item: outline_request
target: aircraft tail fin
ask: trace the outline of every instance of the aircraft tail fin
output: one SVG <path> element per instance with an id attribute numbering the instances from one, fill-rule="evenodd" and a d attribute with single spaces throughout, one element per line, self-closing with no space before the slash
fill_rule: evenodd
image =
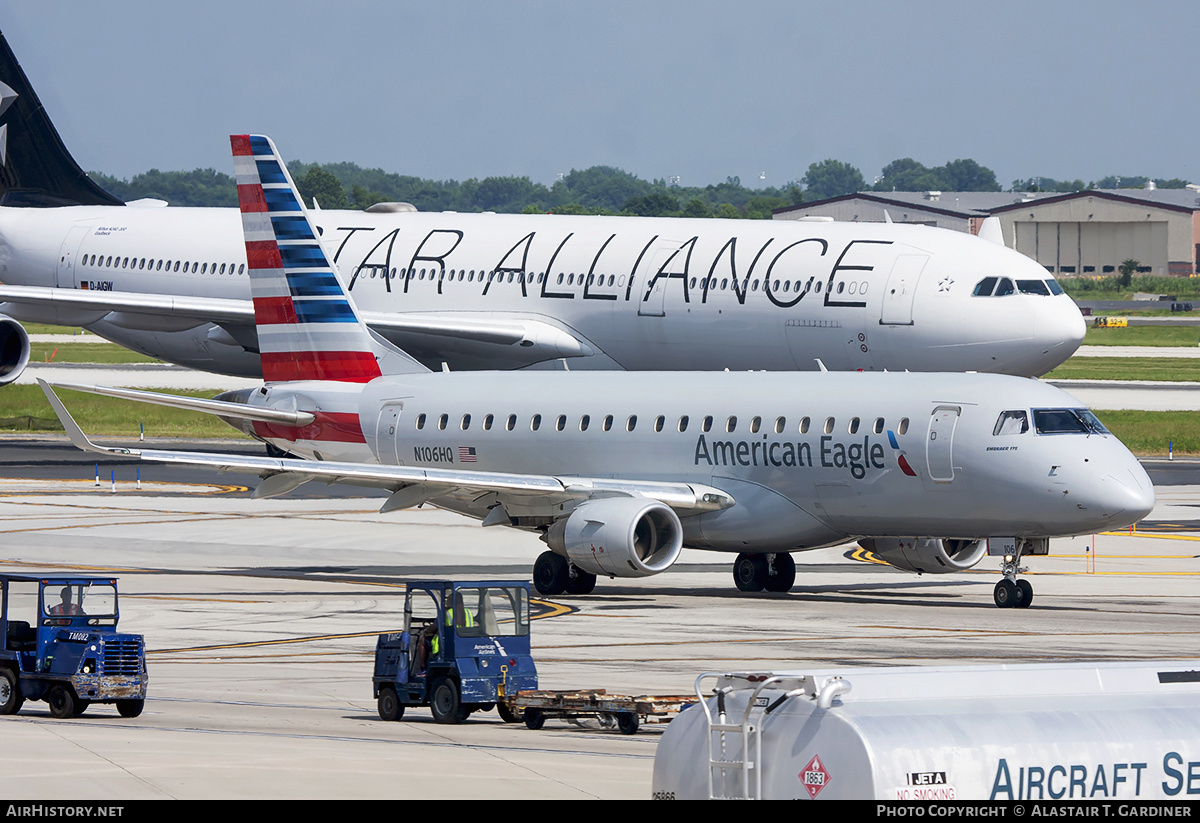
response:
<path id="1" fill-rule="evenodd" d="M 0 33 L 0 206 L 48 207 L 70 205 L 125 205 L 122 201 L 109 194 L 87 176 L 68 152 L 2 33 Z"/>
<path id="2" fill-rule="evenodd" d="M 428 371 L 425 367 L 370 332 L 338 278 L 332 257 L 328 254 L 285 166 L 270 138 L 258 135 L 231 135 L 231 142 L 264 379 L 269 382 L 316 380 L 364 383 L 382 375 L 381 362 L 391 374 Z"/>

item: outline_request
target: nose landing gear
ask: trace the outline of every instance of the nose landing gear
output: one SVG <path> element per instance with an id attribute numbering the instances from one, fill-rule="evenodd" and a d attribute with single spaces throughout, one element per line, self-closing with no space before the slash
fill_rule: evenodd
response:
<path id="1" fill-rule="evenodd" d="M 1026 552 L 1041 554 L 1048 554 L 1048 539 L 1033 540 L 1020 538 L 1015 541 L 1015 550 L 1010 554 L 1005 554 L 1001 568 L 1003 577 L 996 585 L 994 592 L 994 603 L 1001 608 L 1027 608 L 1033 600 L 1033 589 L 1028 580 L 1016 578 L 1018 574 L 1028 571 L 1027 567 L 1020 566 L 1021 557 Z"/>

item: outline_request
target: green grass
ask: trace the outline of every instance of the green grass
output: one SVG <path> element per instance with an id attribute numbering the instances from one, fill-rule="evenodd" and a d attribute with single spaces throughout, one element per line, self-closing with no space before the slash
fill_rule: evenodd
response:
<path id="1" fill-rule="evenodd" d="M 1148 325 L 1139 325 L 1120 328 L 1103 328 L 1089 327 L 1083 345 L 1108 346 L 1187 347 L 1196 347 L 1200 341 L 1200 326 Z"/>
<path id="2" fill-rule="evenodd" d="M 1193 301 L 1200 300 L 1200 278 L 1192 277 L 1172 277 L 1148 275 L 1133 276 L 1130 287 L 1123 289 L 1118 288 L 1116 275 L 1097 278 L 1088 275 L 1076 277 L 1064 277 L 1057 280 L 1069 296 L 1077 300 L 1089 301 L 1094 300 L 1130 300 L 1135 292 L 1174 295 L 1178 301 Z"/>
<path id="3" fill-rule="evenodd" d="M 1200 382 L 1200 358 L 1092 357 L 1074 357 L 1042 378 L 1047 380 L 1066 379 L 1166 381 L 1176 382 L 1185 381 Z"/>
<path id="4" fill-rule="evenodd" d="M 59 396 L 78 424 L 88 434 L 137 438 L 142 423 L 146 437 L 223 438 L 242 439 L 246 436 L 211 415 L 59 389 Z M 9 385 L 0 388 L 0 431 L 63 431 L 41 389 L 35 385 Z M 194 391 L 172 391 L 165 392 L 193 397 L 210 398 L 218 394 L 216 390 Z"/>
<path id="5" fill-rule="evenodd" d="M 109 364 L 136 363 L 156 363 L 161 361 L 133 351 L 112 343 L 80 343 L 47 344 L 31 343 L 30 362 L 39 362 Z"/>
<path id="6" fill-rule="evenodd" d="M 1097 410 L 1096 414 L 1106 426 L 1134 453 L 1140 455 L 1164 455 L 1168 453 L 1168 443 L 1173 441 L 1175 454 L 1200 454 L 1200 417 L 1195 412 L 1185 411 L 1152 412 L 1148 411 L 1126 410 L 1105 411 Z"/>
<path id="7" fill-rule="evenodd" d="M 78 327 L 63 326 L 47 324 L 29 323 L 22 323 L 28 334 L 70 334 L 72 335 L 80 333 L 82 329 Z"/>

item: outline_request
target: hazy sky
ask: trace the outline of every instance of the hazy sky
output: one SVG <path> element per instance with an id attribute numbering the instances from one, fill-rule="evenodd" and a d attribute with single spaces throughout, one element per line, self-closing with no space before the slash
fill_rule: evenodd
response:
<path id="1" fill-rule="evenodd" d="M 746 184 L 778 185 L 801 178 L 810 163 L 832 157 L 860 167 L 868 183 L 893 159 L 910 156 L 930 166 L 967 156 L 994 170 L 1001 185 L 1029 176 L 1092 180 L 1110 174 L 1200 179 L 1200 73 L 1195 42 L 1200 20 L 1198 0 L 972 3 L 871 0 L 811 3 L 620 0 L 586 3 L 522 1 L 232 2 L 0 0 L 0 26 L 72 153 L 85 169 L 126 177 L 150 169 L 230 168 L 228 133 L 267 132 L 289 160 L 342 161 L 435 179 L 522 175 L 547 184 L 569 169 L 611 164 L 648 179 L 679 176 L 683 185 L 706 185 L 736 174 Z"/>

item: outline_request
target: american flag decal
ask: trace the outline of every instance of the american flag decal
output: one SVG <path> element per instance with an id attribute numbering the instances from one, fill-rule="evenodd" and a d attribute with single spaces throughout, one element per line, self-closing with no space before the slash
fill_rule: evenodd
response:
<path id="1" fill-rule="evenodd" d="M 475 447 L 464 447 L 460 446 L 458 449 L 458 457 L 460 463 L 477 462 L 476 451 Z"/>

